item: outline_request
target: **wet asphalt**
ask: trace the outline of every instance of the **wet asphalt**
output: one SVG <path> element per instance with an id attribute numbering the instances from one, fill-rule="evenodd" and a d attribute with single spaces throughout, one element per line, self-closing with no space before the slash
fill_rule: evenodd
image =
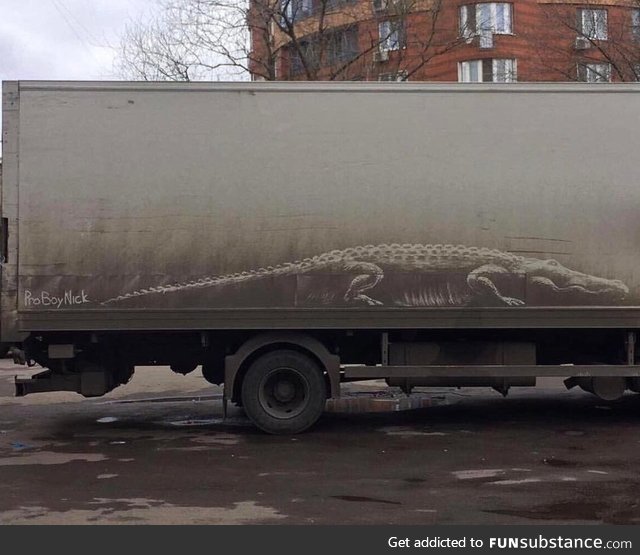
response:
<path id="1" fill-rule="evenodd" d="M 579 390 L 566 391 L 558 381 L 547 380 L 538 388 L 516 388 L 507 399 L 489 389 L 441 389 L 423 396 L 420 409 L 372 413 L 354 411 L 354 404 L 333 408 L 310 432 L 294 437 L 267 436 L 255 429 L 238 408 L 231 409 L 229 418 L 223 422 L 219 388 L 209 387 L 198 375 L 184 378 L 162 368 L 138 371 L 132 383 L 102 398 L 87 400 L 70 393 L 36 395 L 18 399 L 12 398 L 12 375 L 23 370 L 4 360 L 0 364 L 0 524 L 41 523 L 70 523 L 369 524 L 597 523 L 640 524 L 640 395 L 629 394 L 615 402 L 607 403 Z M 360 397 L 385 397 L 380 385 L 351 385 L 346 392 Z M 371 406 L 359 401 L 358 411 Z"/>

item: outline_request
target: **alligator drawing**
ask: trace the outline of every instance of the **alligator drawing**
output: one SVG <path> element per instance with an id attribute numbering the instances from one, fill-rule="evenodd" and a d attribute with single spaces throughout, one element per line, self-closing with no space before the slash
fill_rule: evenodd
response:
<path id="1" fill-rule="evenodd" d="M 357 304 L 374 306 L 388 304 L 399 306 L 465 306 L 479 299 L 486 303 L 501 306 L 520 306 L 525 304 L 525 290 L 538 290 L 546 294 L 578 295 L 582 298 L 595 297 L 619 302 L 630 292 L 624 282 L 594 276 L 572 270 L 551 259 L 530 258 L 494 249 L 443 244 L 383 244 L 362 246 L 328 252 L 299 261 L 227 275 L 203 277 L 194 281 L 155 286 L 126 293 L 106 300 L 101 304 L 106 305 L 146 296 L 157 296 L 173 293 L 206 289 L 218 289 L 288 276 L 317 276 L 316 285 L 307 286 L 305 295 L 307 300 L 314 299 L 320 304 Z M 385 280 L 394 282 L 387 288 L 386 303 L 376 297 L 376 291 L 383 291 Z M 341 275 L 341 280 L 329 279 Z"/>

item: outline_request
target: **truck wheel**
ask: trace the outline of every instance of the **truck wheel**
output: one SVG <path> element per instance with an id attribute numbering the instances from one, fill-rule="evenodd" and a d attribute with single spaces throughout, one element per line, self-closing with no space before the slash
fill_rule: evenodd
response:
<path id="1" fill-rule="evenodd" d="M 256 426 L 267 433 L 276 434 L 293 434 L 301 432 L 313 425 L 319 418 L 324 410 L 326 399 L 326 388 L 322 370 L 316 362 L 304 354 L 290 350 L 279 350 L 263 355 L 251 364 L 243 380 L 241 392 L 242 403 L 246 413 Z"/>

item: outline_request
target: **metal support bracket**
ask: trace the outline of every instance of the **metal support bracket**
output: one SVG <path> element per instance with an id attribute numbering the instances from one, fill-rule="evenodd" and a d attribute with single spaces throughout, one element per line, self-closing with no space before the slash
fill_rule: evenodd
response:
<path id="1" fill-rule="evenodd" d="M 228 411 L 228 400 L 226 395 L 226 391 L 223 391 L 222 403 L 223 415 L 223 421 L 227 421 Z"/>
<path id="2" fill-rule="evenodd" d="M 381 362 L 382 366 L 388 366 L 389 362 L 389 336 L 388 332 L 383 332 L 381 336 Z"/>
<path id="3" fill-rule="evenodd" d="M 635 365 L 635 357 L 636 335 L 636 331 L 628 331 L 626 335 L 626 339 L 625 339 L 627 359 L 627 365 Z"/>
<path id="4" fill-rule="evenodd" d="M 622 365 L 443 365 L 405 366 L 350 366 L 344 368 L 345 378 L 368 379 L 383 379 L 388 377 L 401 378 L 426 377 L 518 377 L 522 376 L 539 377 L 568 377 L 573 376 L 582 377 L 605 376 L 628 377 L 640 377 L 640 365 Z"/>

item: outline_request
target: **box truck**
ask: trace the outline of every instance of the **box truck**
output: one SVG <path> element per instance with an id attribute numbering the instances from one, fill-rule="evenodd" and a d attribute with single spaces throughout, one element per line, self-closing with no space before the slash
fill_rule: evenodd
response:
<path id="1" fill-rule="evenodd" d="M 95 397 L 129 381 L 137 365 L 169 366 L 182 375 L 199 368 L 210 383 L 224 384 L 224 401 L 241 404 L 256 426 L 270 433 L 298 433 L 320 418 L 327 398 L 339 397 L 341 382 L 380 378 L 408 393 L 416 386 L 485 386 L 506 394 L 511 386 L 532 386 L 540 376 L 559 376 L 607 400 L 640 389 L 636 334 L 640 324 L 640 182 L 636 162 L 640 140 L 640 85 L 469 85 L 402 83 L 234 83 L 4 82 L 3 89 L 1 336 L 20 362 L 44 367 L 31 378 L 16 379 L 16 395 L 64 389 Z"/>

